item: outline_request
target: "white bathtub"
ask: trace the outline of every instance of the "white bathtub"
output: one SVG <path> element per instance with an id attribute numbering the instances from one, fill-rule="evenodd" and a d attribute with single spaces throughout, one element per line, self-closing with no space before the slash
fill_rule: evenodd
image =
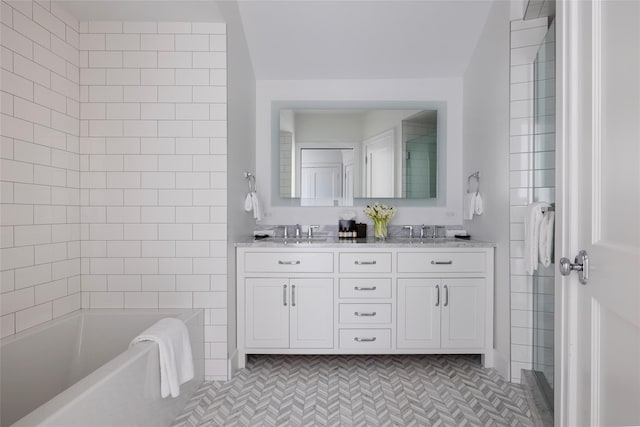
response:
<path id="1" fill-rule="evenodd" d="M 81 310 L 4 339 L 0 342 L 1 426 L 62 426 L 66 427 L 77 426 L 150 426 L 157 427 L 170 425 L 202 381 L 204 372 L 203 315 L 202 310 Z M 181 386 L 180 397 L 162 399 L 160 395 L 158 354 L 158 345 L 151 342 L 141 342 L 128 350 L 128 344 L 138 334 L 163 317 L 179 317 L 187 324 L 191 338 L 195 367 L 195 378 Z"/>

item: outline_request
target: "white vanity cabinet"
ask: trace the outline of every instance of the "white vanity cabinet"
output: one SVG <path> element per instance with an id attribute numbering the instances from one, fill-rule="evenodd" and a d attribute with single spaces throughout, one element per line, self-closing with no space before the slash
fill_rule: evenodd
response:
<path id="1" fill-rule="evenodd" d="M 333 280 L 329 278 L 246 278 L 245 283 L 245 330 L 246 346 L 253 348 L 293 348 L 333 348 Z"/>
<path id="2" fill-rule="evenodd" d="M 398 332 L 397 347 L 403 349 L 465 349 L 480 348 L 484 345 L 485 321 L 485 292 L 483 279 L 469 278 L 460 279 L 398 278 Z"/>
<path id="3" fill-rule="evenodd" d="M 237 359 L 232 360 L 232 367 L 244 368 L 247 354 L 406 354 L 469 353 L 482 354 L 485 366 L 493 366 L 493 246 L 487 243 L 451 241 L 430 244 L 401 244 L 379 243 L 347 244 L 340 242 L 287 244 L 272 242 L 258 242 L 237 245 Z"/>

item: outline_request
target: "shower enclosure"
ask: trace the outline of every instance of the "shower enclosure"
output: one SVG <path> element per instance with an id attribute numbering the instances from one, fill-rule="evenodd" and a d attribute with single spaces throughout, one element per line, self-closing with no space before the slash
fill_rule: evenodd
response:
<path id="1" fill-rule="evenodd" d="M 547 202 L 555 207 L 555 101 L 556 81 L 555 70 L 556 60 L 555 21 L 552 21 L 545 37 L 538 50 L 534 64 L 534 134 L 533 201 Z M 554 358 L 554 281 L 555 262 L 548 267 L 540 266 L 533 276 L 533 341 L 532 368 L 537 384 L 551 409 L 553 408 Z"/>

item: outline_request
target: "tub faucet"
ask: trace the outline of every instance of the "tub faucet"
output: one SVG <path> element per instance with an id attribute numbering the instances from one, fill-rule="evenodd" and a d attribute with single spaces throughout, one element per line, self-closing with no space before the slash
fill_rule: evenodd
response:
<path id="1" fill-rule="evenodd" d="M 425 235 L 425 229 L 429 228 L 426 225 L 422 224 L 420 228 L 420 238 L 423 239 L 424 239 Z"/>
<path id="2" fill-rule="evenodd" d="M 408 229 L 409 233 L 408 232 L 408 236 L 411 240 L 413 237 L 413 226 L 409 225 L 405 225 L 404 227 L 403 225 L 403 229 Z"/>
<path id="3" fill-rule="evenodd" d="M 295 238 L 298 239 L 301 237 L 301 229 L 299 224 L 296 224 L 295 227 Z"/>

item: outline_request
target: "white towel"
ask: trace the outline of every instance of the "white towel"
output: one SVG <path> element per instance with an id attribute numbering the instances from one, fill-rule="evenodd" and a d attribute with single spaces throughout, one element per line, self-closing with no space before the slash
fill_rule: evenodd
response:
<path id="1" fill-rule="evenodd" d="M 552 210 L 544 214 L 540 227 L 539 252 L 539 260 L 545 267 L 549 267 L 552 260 L 552 256 L 554 236 L 554 222 L 555 214 Z"/>
<path id="2" fill-rule="evenodd" d="M 262 207 L 257 193 L 252 191 L 253 192 L 248 192 L 245 198 L 245 203 L 244 205 L 245 211 L 249 212 L 253 211 L 253 217 L 258 221 L 262 220 L 263 214 Z"/>
<path id="3" fill-rule="evenodd" d="M 483 211 L 483 202 L 481 194 L 480 194 L 478 190 L 475 194 L 474 203 L 474 215 L 482 215 Z"/>
<path id="4" fill-rule="evenodd" d="M 543 207 L 549 207 L 550 205 L 544 202 L 536 202 L 528 205 L 524 219 L 524 256 L 525 270 L 527 274 L 532 275 L 537 269 L 539 261 L 540 225 L 543 217 L 542 210 Z"/>
<path id="5" fill-rule="evenodd" d="M 470 193 L 466 193 L 463 200 L 463 220 L 472 220 L 474 215 L 482 215 L 483 211 L 483 205 L 482 198 L 479 192 L 474 192 Z"/>
<path id="6" fill-rule="evenodd" d="M 465 193 L 463 201 L 463 220 L 472 220 L 475 210 L 475 198 L 476 192 L 472 193 Z"/>
<path id="7" fill-rule="evenodd" d="M 157 343 L 159 347 L 160 377 L 161 389 L 161 397 L 166 397 L 170 394 L 174 398 L 180 395 L 180 385 L 190 380 L 194 377 L 194 370 L 193 359 L 188 330 L 185 324 L 182 320 L 175 318 L 164 318 L 154 324 L 132 340 L 130 346 L 142 341 L 152 341 Z"/>

